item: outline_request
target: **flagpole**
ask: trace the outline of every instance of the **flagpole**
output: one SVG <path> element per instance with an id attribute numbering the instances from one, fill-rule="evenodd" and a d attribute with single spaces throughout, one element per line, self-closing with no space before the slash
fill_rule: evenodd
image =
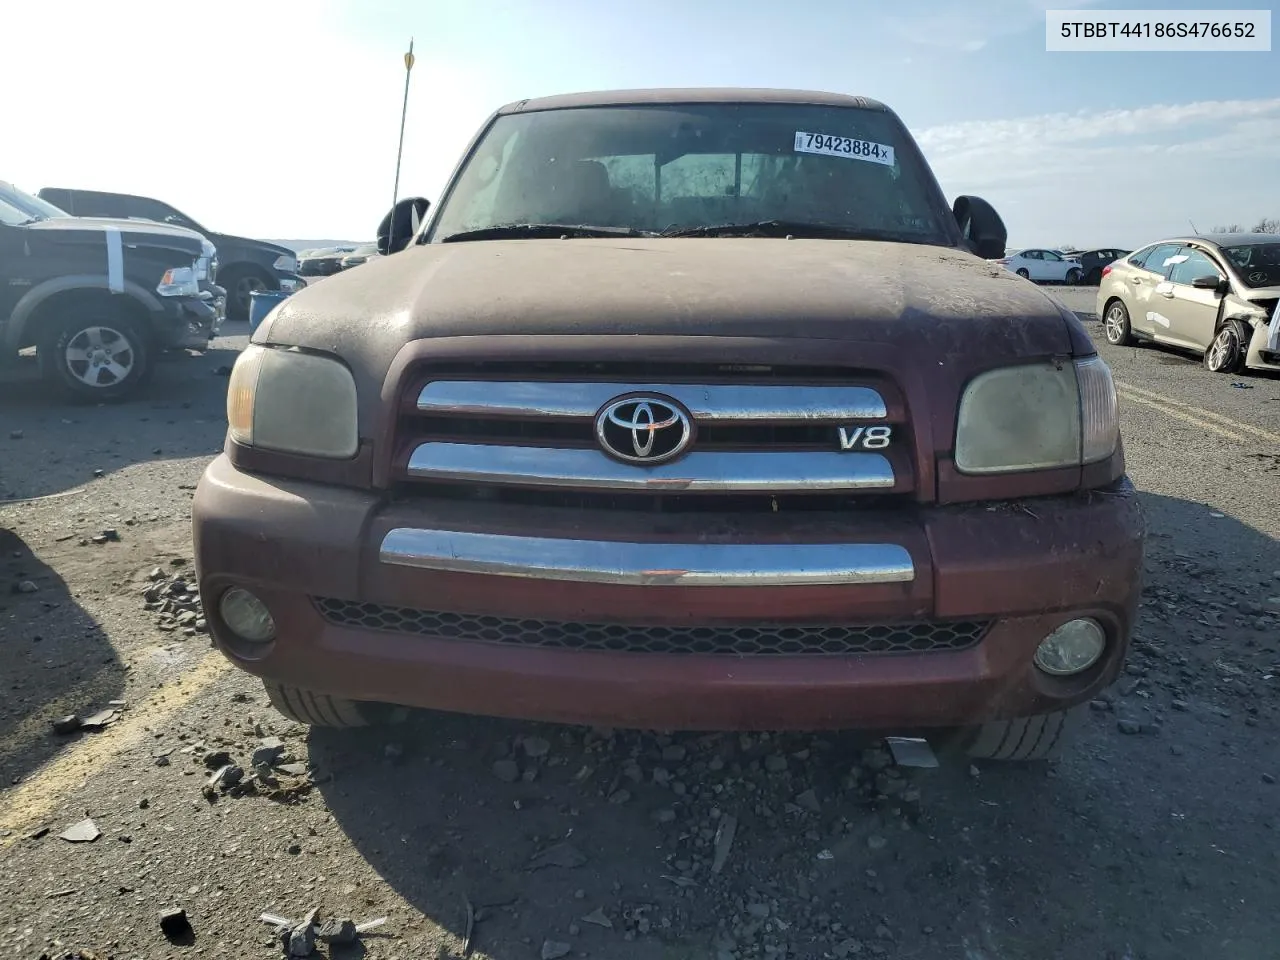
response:
<path id="1" fill-rule="evenodd" d="M 393 196 L 393 208 L 398 201 L 398 187 L 401 165 L 405 124 L 407 115 L 407 104 L 411 71 L 414 65 L 415 59 L 413 52 L 413 39 L 411 38 L 409 49 L 404 56 L 404 60 L 406 72 L 400 131 Z"/>

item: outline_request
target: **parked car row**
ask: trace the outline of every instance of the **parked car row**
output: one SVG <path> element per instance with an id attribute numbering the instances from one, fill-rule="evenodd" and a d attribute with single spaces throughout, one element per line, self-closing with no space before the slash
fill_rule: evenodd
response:
<path id="1" fill-rule="evenodd" d="M 376 242 L 361 245 L 328 247 L 302 251 L 299 255 L 299 274 L 308 280 L 330 276 L 359 265 L 379 256 Z"/>
<path id="2" fill-rule="evenodd" d="M 1096 313 L 1102 318 L 1106 340 L 1116 346 L 1148 341 L 1202 354 L 1204 366 L 1212 372 L 1234 374 L 1248 370 L 1280 372 L 1280 235 L 1243 233 L 1173 238 L 1153 243 L 1103 268 Z"/>
<path id="3" fill-rule="evenodd" d="M 1095 285 L 1101 281 L 1103 267 L 1126 255 L 1129 251 L 1112 248 L 1103 248 L 1086 251 L 1068 251 L 1040 248 L 1030 248 L 1014 252 L 993 261 L 1018 275 L 1036 282 Z"/>

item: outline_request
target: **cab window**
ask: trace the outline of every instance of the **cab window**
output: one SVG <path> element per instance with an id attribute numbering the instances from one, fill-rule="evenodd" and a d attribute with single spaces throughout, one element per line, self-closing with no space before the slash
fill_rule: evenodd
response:
<path id="1" fill-rule="evenodd" d="M 1186 258 L 1174 264 L 1169 274 L 1169 280 L 1174 283 L 1188 285 L 1196 278 L 1208 275 L 1221 277 L 1221 272 L 1213 261 L 1202 252 L 1193 248 L 1185 248 L 1179 253 Z"/>
<path id="2" fill-rule="evenodd" d="M 1177 255 L 1182 245 L 1174 243 L 1156 245 L 1142 261 L 1141 266 L 1146 270 L 1164 277 L 1170 265 L 1169 261 Z"/>

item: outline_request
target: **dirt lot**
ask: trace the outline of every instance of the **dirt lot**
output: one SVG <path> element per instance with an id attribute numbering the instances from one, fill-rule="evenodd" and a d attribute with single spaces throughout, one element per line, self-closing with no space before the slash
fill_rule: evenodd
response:
<path id="1" fill-rule="evenodd" d="M 1280 750 L 1280 379 L 1212 377 L 1195 360 L 1154 349 L 1101 349 L 1120 382 L 1126 450 L 1152 526 L 1144 601 L 1133 654 L 1124 679 L 1088 711 L 1073 751 L 1050 769 L 977 768 L 948 755 L 938 770 L 896 769 L 877 746 L 842 736 L 664 736 L 417 714 L 382 732 L 305 732 L 274 715 L 257 685 L 211 652 L 193 599 L 177 584 L 190 571 L 189 509 L 194 483 L 223 440 L 223 368 L 245 340 L 232 335 L 209 354 L 166 367 L 145 398 L 117 407 L 63 407 L 15 386 L 0 392 L 0 662 L 7 695 L 0 703 L 0 957 L 283 957 L 280 941 L 258 914 L 388 919 L 350 946 L 319 945 L 322 956 L 402 959 L 461 955 L 469 929 L 472 955 L 503 960 L 581 955 L 642 960 L 852 957 L 953 958 L 1264 958 L 1278 954 Z M 205 798 L 211 768 L 236 763 L 252 778 L 251 756 L 273 735 L 293 776 Z M 51 720 L 114 710 L 103 730 L 56 735 Z M 157 920 L 165 908 L 184 907 L 194 934 L 170 943 Z M 89 817 L 98 839 L 74 843 L 59 834 Z M 1088 314 L 1093 291 L 1062 290 L 1069 306 Z"/>

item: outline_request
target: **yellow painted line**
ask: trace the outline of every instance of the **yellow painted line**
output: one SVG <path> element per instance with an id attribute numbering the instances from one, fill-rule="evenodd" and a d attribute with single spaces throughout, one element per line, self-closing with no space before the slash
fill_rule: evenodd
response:
<path id="1" fill-rule="evenodd" d="M 1242 434 L 1231 431 L 1222 426 L 1166 404 L 1130 393 L 1126 390 L 1118 388 L 1117 391 L 1120 397 L 1128 401 L 1153 408 L 1171 417 L 1178 419 L 1232 440 L 1242 443 L 1252 443 L 1252 439 Z"/>
<path id="2" fill-rule="evenodd" d="M 1209 411 L 1189 402 L 1174 399 L 1144 388 L 1143 389 L 1117 380 L 1117 390 L 1144 397 L 1155 402 L 1185 409 L 1194 412 L 1198 417 L 1219 422 L 1234 430 L 1250 434 L 1258 438 L 1273 443 L 1280 444 L 1280 434 L 1268 430 L 1219 413 Z"/>
<path id="3" fill-rule="evenodd" d="M 22 838 L 34 827 L 44 824 L 72 793 L 93 777 L 107 770 L 120 754 L 150 736 L 148 729 L 162 725 L 229 670 L 231 664 L 219 653 L 211 651 L 197 663 L 149 697 L 126 710 L 122 719 L 99 733 L 87 735 L 48 762 L 18 785 L 0 795 L 0 827 L 14 831 L 11 836 L 0 841 L 0 846 L 7 846 Z"/>

